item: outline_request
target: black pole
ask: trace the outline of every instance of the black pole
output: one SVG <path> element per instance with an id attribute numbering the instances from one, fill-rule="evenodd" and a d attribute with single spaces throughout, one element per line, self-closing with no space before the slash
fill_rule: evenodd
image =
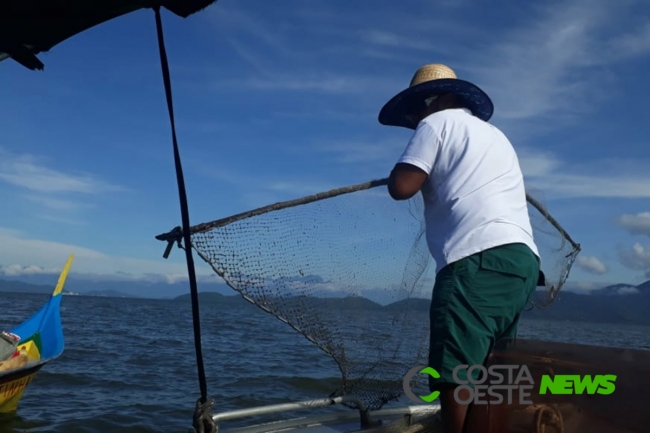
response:
<path id="1" fill-rule="evenodd" d="M 154 7 L 163 79 L 172 133 L 175 166 L 182 219 L 182 232 L 190 286 L 193 321 L 193 326 L 196 358 L 201 397 L 197 403 L 197 407 L 194 419 L 195 430 L 199 432 L 208 432 L 217 431 L 211 416 L 210 405 L 207 396 L 207 385 L 204 368 L 201 341 L 200 317 L 196 276 L 192 252 L 188 203 L 180 155 L 177 140 L 173 108 L 170 72 L 164 42 L 160 5 Z"/>

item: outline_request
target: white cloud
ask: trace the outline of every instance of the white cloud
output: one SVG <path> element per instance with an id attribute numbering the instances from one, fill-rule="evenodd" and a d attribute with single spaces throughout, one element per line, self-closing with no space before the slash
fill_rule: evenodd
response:
<path id="1" fill-rule="evenodd" d="M 645 212 L 634 215 L 623 215 L 618 218 L 618 223 L 630 233 L 633 234 L 637 234 L 646 235 L 650 236 L 650 212 Z"/>
<path id="2" fill-rule="evenodd" d="M 241 56 L 253 66 L 254 75 L 235 80 L 251 89 L 289 90 L 298 94 L 313 92 L 336 95 L 337 100 L 349 94 L 360 108 L 377 95 L 392 96 L 407 84 L 413 71 L 409 65 L 396 69 L 384 62 L 366 62 L 358 54 L 369 49 L 387 58 L 425 51 L 456 69 L 460 76 L 470 79 L 485 88 L 495 101 L 495 116 L 512 125 L 512 129 L 525 128 L 529 137 L 532 130 L 561 127 L 561 121 L 591 110 L 616 92 L 590 92 L 593 83 L 616 83 L 611 69 L 620 67 L 623 62 L 650 52 L 650 25 L 640 19 L 633 8 L 642 4 L 636 1 L 572 0 L 526 5 L 520 19 L 477 40 L 483 31 L 481 27 L 459 25 L 459 17 L 444 12 L 429 16 L 435 7 L 418 5 L 421 15 L 399 7 L 388 16 L 371 11 L 361 27 L 349 17 L 341 18 L 334 9 L 320 3 L 312 7 L 297 9 L 301 19 L 280 28 L 271 26 L 257 9 L 244 10 L 231 7 L 215 12 L 215 17 L 222 25 L 237 29 L 261 43 L 264 49 L 247 49 L 240 38 L 233 43 L 244 50 Z M 601 170 L 610 160 L 570 163 L 549 152 L 527 151 L 518 147 L 522 168 L 530 186 L 544 191 L 554 198 L 584 197 L 605 198 L 615 197 L 650 198 L 650 162 L 622 161 L 617 170 Z M 358 143 L 318 143 L 308 151 L 335 155 L 338 163 L 378 162 L 388 170 L 406 143 L 400 140 L 375 142 L 362 140 Z M 327 40 L 337 48 L 354 50 L 345 52 L 350 62 L 311 62 L 313 52 L 325 52 L 320 40 Z M 295 36 L 299 34 L 310 40 L 312 53 L 301 57 L 300 47 L 305 47 Z M 262 203 L 278 198 L 273 194 L 265 201 L 262 192 L 249 193 L 249 203 Z M 447 43 L 441 43 L 441 35 L 431 33 L 431 28 L 443 29 Z M 431 60 L 415 60 L 402 63 L 418 66 Z M 232 80 L 221 80 L 221 86 L 232 86 Z M 368 73 L 368 67 L 375 64 L 377 68 Z M 527 118 L 535 122 L 521 123 Z"/>
<path id="3" fill-rule="evenodd" d="M 622 265 L 630 269 L 645 272 L 646 277 L 650 278 L 650 250 L 639 243 L 635 243 L 631 249 L 619 252 L 619 259 Z"/>
<path id="4" fill-rule="evenodd" d="M 561 292 L 569 292 L 583 294 L 590 294 L 594 291 L 600 289 L 604 287 L 609 284 L 602 283 L 598 283 L 591 281 L 576 281 L 569 279 L 561 289 Z"/>
<path id="5" fill-rule="evenodd" d="M 423 51 L 430 53 L 439 50 L 439 47 L 432 43 L 425 42 L 420 39 L 415 39 L 410 37 L 402 36 L 392 32 L 375 30 L 363 30 L 358 32 L 364 42 L 384 47 L 399 48 L 400 50 L 409 49 Z"/>
<path id="6" fill-rule="evenodd" d="M 5 266 L 0 265 L 0 275 L 11 276 L 35 275 L 42 274 L 55 274 L 61 272 L 55 268 L 47 269 L 40 266 L 30 265 L 20 265 L 14 264 Z"/>
<path id="7" fill-rule="evenodd" d="M 552 175 L 555 172 L 562 166 L 562 161 L 553 154 L 541 152 L 534 152 L 526 148 L 517 149 L 517 151 L 521 169 L 525 176 L 536 177 Z"/>
<path id="8" fill-rule="evenodd" d="M 540 152 L 527 147 L 517 148 L 522 169 L 528 186 L 541 190 L 556 198 L 590 197 L 597 198 L 650 198 L 650 161 L 635 159 L 618 159 L 590 160 L 579 163 L 570 163 L 549 152 Z"/>
<path id="9" fill-rule="evenodd" d="M 639 1 L 587 0 L 554 1 L 528 4 L 518 9 L 519 17 L 501 28 L 477 25 L 467 15 L 465 19 L 454 13 L 459 1 L 445 0 L 441 2 L 409 2 L 401 8 L 352 11 L 344 16 L 333 6 L 320 2 L 310 2 L 308 7 L 296 7 L 283 14 L 283 26 L 274 25 L 276 12 L 252 7 L 222 5 L 209 15 L 237 55 L 250 66 L 255 78 L 239 81 L 255 88 L 310 91 L 340 94 L 371 91 L 377 94 L 391 95 L 406 86 L 413 70 L 404 76 L 405 67 L 393 69 L 385 63 L 367 63 L 362 60 L 364 54 L 383 59 L 404 59 L 404 53 L 414 56 L 401 63 L 417 66 L 437 58 L 458 70 L 460 74 L 485 88 L 495 101 L 497 119 L 539 119 L 545 116 L 557 118 L 590 110 L 616 92 L 591 92 L 594 83 L 612 82 L 611 69 L 623 62 L 650 52 L 650 28 L 633 7 L 644 5 Z M 486 6 L 474 4 L 478 14 Z M 454 3 L 455 9 L 439 7 Z M 220 80 L 227 87 L 231 82 Z M 334 56 L 342 57 L 336 62 Z"/>
<path id="10" fill-rule="evenodd" d="M 109 183 L 90 175 L 84 174 L 70 174 L 45 166 L 38 158 L 28 154 L 17 155 L 0 148 L 0 181 L 13 187 L 12 194 L 20 196 L 36 206 L 34 213 L 41 218 L 65 224 L 82 224 L 78 217 L 80 211 L 93 207 L 89 197 L 97 197 L 110 192 L 127 191 L 123 187 Z"/>
<path id="11" fill-rule="evenodd" d="M 237 197 L 241 204 L 249 208 L 255 208 L 286 200 L 298 199 L 304 196 L 323 192 L 346 185 L 331 183 L 329 180 L 325 181 L 279 177 L 275 175 L 246 174 L 228 169 L 214 167 L 214 165 L 207 166 L 197 160 L 194 165 L 202 174 L 218 181 L 227 183 L 241 192 Z"/>
<path id="12" fill-rule="evenodd" d="M 650 161 L 634 160 L 606 160 L 586 161 L 578 164 L 565 161 L 551 152 L 538 150 L 523 146 L 517 149 L 520 165 L 526 179 L 527 188 L 537 191 L 550 198 L 576 198 L 581 197 L 604 198 L 650 198 Z M 394 139 L 375 142 L 328 142 L 314 143 L 306 149 L 302 147 L 291 149 L 295 154 L 305 154 L 311 152 L 334 155 L 336 162 L 342 164 L 361 164 L 368 167 L 380 166 L 385 170 L 389 170 L 402 152 L 405 145 L 404 141 Z M 645 213 L 635 217 L 640 229 L 646 227 L 650 231 L 650 218 L 645 223 Z M 631 219 L 627 216 L 626 223 L 631 224 Z M 384 173 L 375 170 L 371 173 Z"/>
<path id="13" fill-rule="evenodd" d="M 38 163 L 36 158 L 30 155 L 14 155 L 0 149 L 0 180 L 31 191 L 41 193 L 73 193 L 96 194 L 106 192 L 123 190 L 123 188 L 86 175 L 70 175 L 57 170 L 46 167 Z"/>
<path id="14" fill-rule="evenodd" d="M 242 34 L 254 38 L 266 47 L 262 48 L 266 51 L 270 49 L 274 52 L 286 54 L 290 53 L 289 45 L 287 39 L 283 37 L 281 29 L 276 25 L 269 25 L 268 21 L 253 16 L 252 12 L 245 11 L 236 6 L 226 5 L 220 6 L 207 12 L 209 18 L 214 24 L 216 29 L 221 32 L 227 40 L 233 40 L 235 29 L 240 36 Z M 258 9 L 253 9 L 254 13 Z"/>
<path id="15" fill-rule="evenodd" d="M 25 198 L 48 209 L 56 211 L 72 211 L 92 207 L 92 205 L 86 202 L 75 201 L 68 199 L 49 196 L 29 195 L 24 195 Z"/>
<path id="16" fill-rule="evenodd" d="M 277 181 L 275 182 L 270 182 L 265 185 L 265 188 L 271 191 L 283 193 L 287 193 L 295 197 L 293 198 L 299 198 L 303 196 L 324 192 L 336 188 L 334 185 L 327 183 L 313 183 L 297 181 Z"/>
<path id="17" fill-rule="evenodd" d="M 581 293 L 588 293 L 594 290 L 601 289 L 604 285 L 596 283 L 593 282 L 581 281 L 579 282 L 574 282 L 571 284 L 566 284 L 568 285 L 561 290 L 567 291 L 571 291 Z"/>
<path id="18" fill-rule="evenodd" d="M 576 261 L 576 265 L 585 271 L 595 275 L 602 275 L 607 273 L 607 268 L 603 262 L 596 257 L 592 256 L 579 256 Z"/>
<path id="19" fill-rule="evenodd" d="M 533 178 L 531 184 L 538 188 L 546 191 L 553 192 L 555 197 L 572 198 L 580 197 L 609 198 L 617 197 L 622 198 L 650 198 L 650 174 L 646 174 L 628 175 L 622 174 L 615 176 L 600 176 L 596 173 L 588 175 L 577 175 L 557 173 L 541 178 Z"/>
<path id="20" fill-rule="evenodd" d="M 610 79 L 607 69 L 616 63 L 650 52 L 650 31 L 647 23 L 636 24 L 630 19 L 634 13 L 629 7 L 630 2 L 574 0 L 566 2 L 546 2 L 538 4 L 527 14 L 529 18 L 507 32 L 499 42 L 489 41 L 492 47 L 472 57 L 476 65 L 467 65 L 467 69 L 475 72 L 476 81 L 482 84 L 493 97 L 496 106 L 495 117 L 505 119 L 539 119 L 543 116 L 558 117 L 585 112 L 609 95 L 589 91 L 596 82 Z M 619 25 L 627 20 L 626 26 Z"/>
<path id="21" fill-rule="evenodd" d="M 342 186 L 325 183 L 317 183 L 296 181 L 292 180 L 278 181 L 266 180 L 259 183 L 260 187 L 256 190 L 250 189 L 238 196 L 240 203 L 249 209 L 253 209 L 280 202 L 297 199 L 307 196 L 324 192 Z"/>
<path id="22" fill-rule="evenodd" d="M 646 23 L 633 31 L 618 36 L 611 40 L 607 47 L 611 56 L 615 58 L 625 58 L 642 55 L 650 52 L 650 23 Z"/>
<path id="23" fill-rule="evenodd" d="M 400 83 L 393 79 L 385 79 L 372 76 L 355 75 L 350 73 L 346 74 L 334 74 L 321 71 L 297 74 L 276 73 L 254 78 L 230 80 L 221 80 L 214 84 L 214 88 L 223 88 L 244 87 L 259 90 L 282 90 L 298 92 L 312 92 L 337 95 L 352 95 L 367 94 L 371 92 L 375 92 L 379 89 L 395 89 L 400 87 Z"/>
<path id="24" fill-rule="evenodd" d="M 0 228 L 0 275 L 14 276 L 40 274 L 58 274 L 70 253 L 76 256 L 70 272 L 87 279 L 100 280 L 118 280 L 160 282 L 177 282 L 187 278 L 187 268 L 184 262 L 163 259 L 157 260 L 148 260 L 119 256 L 112 256 L 96 250 L 74 245 L 31 238 L 19 231 Z M 202 260 L 196 259 L 196 273 L 202 279 L 212 279 L 217 276 L 210 270 L 201 266 Z"/>
<path id="25" fill-rule="evenodd" d="M 627 287 L 622 287 L 617 290 L 617 293 L 622 295 L 631 294 L 639 294 L 640 292 L 638 288 L 631 286 L 625 286 Z"/>
<path id="26" fill-rule="evenodd" d="M 620 281 L 599 282 L 587 281 L 568 281 L 562 289 L 562 292 L 570 292 L 582 294 L 591 294 L 606 287 L 621 284 Z M 635 294 L 640 292 L 635 286 L 629 285 L 624 285 L 616 289 L 616 293 L 621 294 Z"/>
<path id="27" fill-rule="evenodd" d="M 377 142 L 349 142 L 345 141 L 316 144 L 309 146 L 308 151 L 336 155 L 336 161 L 340 163 L 351 164 L 357 164 L 361 163 L 366 164 L 376 162 L 389 163 L 394 163 L 406 146 L 406 143 L 399 140 L 382 140 Z M 384 168 L 389 169 L 393 167 L 389 165 Z"/>

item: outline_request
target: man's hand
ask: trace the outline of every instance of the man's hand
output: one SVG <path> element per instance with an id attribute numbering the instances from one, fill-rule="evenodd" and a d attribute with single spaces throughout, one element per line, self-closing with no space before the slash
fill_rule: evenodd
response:
<path id="1" fill-rule="evenodd" d="M 388 180 L 388 191 L 392 198 L 396 200 L 406 200 L 414 196 L 421 188 L 428 177 L 427 173 L 415 166 L 404 163 L 398 163 L 392 171 Z"/>

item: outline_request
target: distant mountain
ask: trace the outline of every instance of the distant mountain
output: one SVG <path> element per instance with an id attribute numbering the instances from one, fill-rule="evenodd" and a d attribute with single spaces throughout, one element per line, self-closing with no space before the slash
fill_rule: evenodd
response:
<path id="1" fill-rule="evenodd" d="M 638 285 L 620 284 L 612 285 L 586 293 L 577 293 L 569 291 L 565 288 L 550 308 L 544 310 L 536 309 L 524 313 L 523 317 L 532 319 L 589 321 L 599 323 L 622 323 L 650 325 L 650 280 Z M 163 283 L 125 282 L 97 282 L 79 279 L 70 276 L 64 291 L 71 291 L 81 295 L 97 296 L 167 298 L 189 303 L 188 287 L 186 283 L 167 284 Z M 302 309 L 321 308 L 331 311 L 352 311 L 356 310 L 397 312 L 402 311 L 413 311 L 428 312 L 431 302 L 427 299 L 407 299 L 384 306 L 360 296 L 334 297 L 319 293 L 317 297 L 298 296 L 282 300 L 283 307 Z M 200 292 L 199 297 L 202 304 L 217 304 L 237 308 L 252 305 L 238 294 L 232 295 L 233 291 L 223 283 L 199 284 Z M 38 284 L 7 279 L 1 279 L 0 284 L 0 292 L 39 293 L 49 294 L 53 290 L 55 280 L 50 284 Z M 268 306 L 272 308 L 274 300 L 268 297 Z M 52 281 L 52 275 L 47 280 Z"/>
<path id="2" fill-rule="evenodd" d="M 224 295 L 220 293 L 214 292 L 200 292 L 198 295 L 199 301 L 201 304 L 205 304 L 207 305 L 211 304 L 230 305 L 250 305 L 250 303 L 244 299 L 239 295 Z M 173 298 L 173 301 L 180 302 L 191 302 L 191 294 L 185 294 Z"/>
<path id="3" fill-rule="evenodd" d="M 84 296 L 110 297 L 129 298 L 136 298 L 137 296 L 132 295 L 122 292 L 115 290 L 100 290 L 98 291 L 91 291 L 83 293 Z"/>
<path id="4" fill-rule="evenodd" d="M 54 290 L 54 286 L 43 285 L 26 283 L 19 281 L 0 280 L 0 292 L 6 292 L 29 293 L 44 293 L 46 294 L 50 293 Z"/>
<path id="5" fill-rule="evenodd" d="M 637 286 L 636 287 L 643 291 L 650 290 L 650 280 L 647 281 Z"/>
<path id="6" fill-rule="evenodd" d="M 70 273 L 67 278 L 64 290 L 84 295 L 92 292 L 109 293 L 114 291 L 126 295 L 143 298 L 171 299 L 188 292 L 189 286 L 188 281 L 182 281 L 170 284 L 165 282 L 124 281 L 114 280 L 94 280 L 84 276 Z M 0 280 L 0 291 L 2 291 L 3 283 L 6 283 L 5 287 L 12 287 L 3 291 L 25 291 L 21 288 L 34 285 L 48 288 L 39 289 L 49 293 L 54 289 L 58 276 L 50 274 L 49 275 L 35 274 L 16 277 L 3 276 Z M 199 282 L 199 291 L 214 291 L 230 294 L 234 292 L 224 283 L 217 282 Z"/>
<path id="7" fill-rule="evenodd" d="M 626 295 L 644 293 L 650 292 L 650 281 L 649 281 L 638 286 L 628 285 L 630 284 L 617 284 L 608 286 L 600 289 L 594 290 L 591 293 L 592 296 L 611 296 Z"/>
<path id="8" fill-rule="evenodd" d="M 417 311 L 428 312 L 430 308 L 430 300 L 421 298 L 411 298 L 399 301 L 390 304 L 384 307 L 385 310 L 393 312 L 409 310 L 407 311 Z"/>
<path id="9" fill-rule="evenodd" d="M 335 309 L 344 310 L 369 310 L 373 311 L 382 309 L 381 305 L 366 298 L 355 296 L 347 296 L 349 297 L 337 298 L 321 298 L 299 297 L 293 298 L 295 302 L 307 306 L 335 310 Z"/>
<path id="10" fill-rule="evenodd" d="M 327 298 L 300 296 L 295 297 L 280 299 L 276 301 L 272 298 L 268 298 L 267 305 L 272 308 L 273 302 L 280 302 L 285 309 L 296 309 L 321 308 L 333 311 L 338 310 L 377 310 L 382 308 L 380 305 L 370 300 L 360 297 Z M 216 304 L 232 306 L 253 305 L 239 294 L 233 295 L 224 295 L 214 292 L 199 292 L 199 302 L 203 304 Z M 174 298 L 174 301 L 190 302 L 190 294 L 186 294 Z"/>
<path id="11" fill-rule="evenodd" d="M 578 294 L 570 292 L 561 292 L 557 300 L 548 309 L 535 309 L 524 313 L 524 317 L 549 320 L 563 320 L 586 321 L 598 323 L 612 323 L 629 324 L 650 325 L 650 291 L 636 292 L 615 295 L 611 292 L 617 289 L 612 289 L 592 294 Z"/>
<path id="12" fill-rule="evenodd" d="M 55 285 L 46 285 L 26 283 L 21 281 L 0 280 L 0 292 L 29 293 L 34 293 L 51 294 L 54 289 Z M 80 293 L 74 293 L 86 296 L 117 297 L 135 297 L 132 295 L 115 290 L 98 290 L 96 291 L 91 291 Z M 67 290 L 67 284 L 63 292 L 66 293 L 71 293 L 71 291 Z"/>
<path id="13" fill-rule="evenodd" d="M 619 284 L 592 291 L 590 294 L 582 294 L 565 291 L 561 292 L 557 300 L 547 309 L 536 308 L 523 313 L 523 319 L 571 321 L 585 321 L 597 323 L 609 323 L 650 325 L 650 281 L 637 286 Z M 362 297 L 329 298 L 319 297 L 297 297 L 281 300 L 284 309 L 300 309 L 313 308 L 334 311 L 386 311 L 394 314 L 400 311 L 421 312 L 428 313 L 430 306 L 430 299 L 410 298 L 384 306 Z M 198 295 L 202 304 L 220 304 L 235 308 L 251 304 L 238 295 L 228 297 L 218 293 L 203 292 Z M 189 302 L 189 294 L 176 297 L 176 300 Z M 269 297 L 267 305 L 272 306 L 274 301 Z"/>

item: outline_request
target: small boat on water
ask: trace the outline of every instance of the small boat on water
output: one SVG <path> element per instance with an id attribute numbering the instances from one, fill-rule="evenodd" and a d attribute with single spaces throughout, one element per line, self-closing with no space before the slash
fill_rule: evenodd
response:
<path id="1" fill-rule="evenodd" d="M 74 257 L 72 254 L 68 259 L 59 277 L 57 284 L 48 301 L 32 316 L 19 325 L 10 330 L 8 334 L 18 339 L 16 351 L 16 355 L 7 360 L 0 362 L 0 413 L 6 413 L 15 412 L 26 388 L 40 369 L 46 364 L 61 355 L 64 349 L 64 338 L 60 315 L 60 306 L 64 284 Z"/>

